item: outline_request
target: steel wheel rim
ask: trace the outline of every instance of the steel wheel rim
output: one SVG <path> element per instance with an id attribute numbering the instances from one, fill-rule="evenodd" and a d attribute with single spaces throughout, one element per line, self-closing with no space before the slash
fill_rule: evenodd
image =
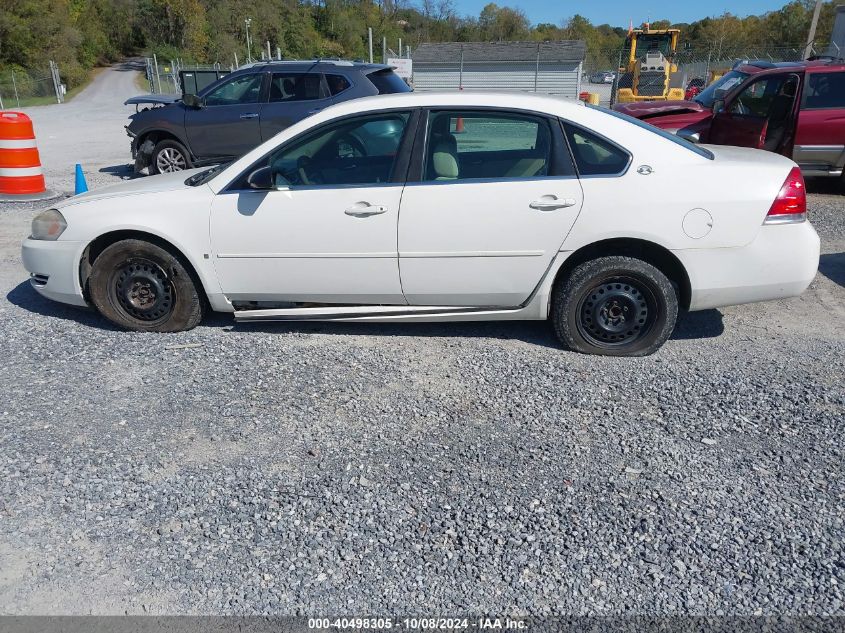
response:
<path id="1" fill-rule="evenodd" d="M 175 289 L 169 277 L 161 267 L 148 259 L 136 258 L 123 263 L 115 269 L 110 278 L 109 289 L 114 305 L 128 317 L 149 324 L 155 324 L 166 320 L 172 312 L 175 305 Z"/>
<path id="2" fill-rule="evenodd" d="M 623 276 L 613 276 L 600 281 L 590 288 L 578 303 L 576 321 L 579 333 L 594 346 L 607 349 L 629 346 L 645 337 L 652 329 L 659 313 L 658 304 L 654 293 L 648 285 L 639 279 Z"/>
<path id="3" fill-rule="evenodd" d="M 167 173 L 185 170 L 187 166 L 186 160 L 182 152 L 175 148 L 167 147 L 158 152 L 156 159 L 156 165 L 159 172 L 163 173 Z"/>

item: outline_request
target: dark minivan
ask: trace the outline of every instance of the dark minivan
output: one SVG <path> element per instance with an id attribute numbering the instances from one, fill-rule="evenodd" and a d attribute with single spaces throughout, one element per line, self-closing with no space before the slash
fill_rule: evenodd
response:
<path id="1" fill-rule="evenodd" d="M 332 104 L 367 96 L 405 92 L 412 90 L 389 66 L 337 60 L 261 62 L 243 67 L 203 89 L 198 95 L 185 95 L 181 98 L 156 95 L 132 98 L 125 103 L 151 106 L 132 115 L 126 129 L 132 140 L 131 147 L 136 172 L 148 166 L 151 174 L 177 171 L 237 158 L 294 123 Z"/>

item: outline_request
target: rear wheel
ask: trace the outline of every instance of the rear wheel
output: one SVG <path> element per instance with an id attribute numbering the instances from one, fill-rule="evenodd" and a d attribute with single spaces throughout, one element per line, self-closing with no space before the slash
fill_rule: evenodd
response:
<path id="1" fill-rule="evenodd" d="M 186 266 L 176 257 L 165 249 L 145 241 L 131 239 L 118 242 L 106 248 L 94 262 L 89 282 L 89 293 L 94 304 L 103 316 L 120 327 L 137 331 L 173 332 L 191 329 L 200 323 L 204 314 L 205 301 Z"/>
<path id="2" fill-rule="evenodd" d="M 152 154 L 150 164 L 150 174 L 170 173 L 192 168 L 192 164 L 189 152 L 182 144 L 174 140 L 167 139 L 157 142 Z"/>
<path id="3" fill-rule="evenodd" d="M 636 258 L 621 256 L 607 256 L 588 261 L 576 267 L 566 279 L 556 284 L 553 294 L 552 319 L 556 334 L 563 344 L 574 351 L 585 353 L 618 356 L 646 356 L 659 349 L 672 333 L 677 319 L 678 305 L 677 293 L 669 279 L 657 267 Z"/>

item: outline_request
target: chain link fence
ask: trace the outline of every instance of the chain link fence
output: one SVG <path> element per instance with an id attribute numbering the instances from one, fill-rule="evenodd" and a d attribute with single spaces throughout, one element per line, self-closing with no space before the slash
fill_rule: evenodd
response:
<path id="1" fill-rule="evenodd" d="M 0 71 L 0 110 L 25 107 L 35 105 L 44 105 L 52 103 L 62 103 L 66 92 L 65 87 L 61 82 L 58 67 L 54 62 L 50 61 L 46 68 L 23 70 L 16 70 Z"/>
<path id="2" fill-rule="evenodd" d="M 236 69 L 233 65 L 225 66 L 219 63 L 202 65 L 198 64 L 185 64 L 181 59 L 159 60 L 156 55 L 145 59 L 145 78 L 151 94 L 183 94 L 182 78 L 188 81 L 187 92 L 195 93 L 213 80 Z"/>
<path id="3" fill-rule="evenodd" d="M 805 46 L 767 47 L 735 47 L 727 45 L 717 45 L 706 49 L 683 49 L 676 52 L 672 61 L 677 67 L 677 73 L 666 73 L 657 67 L 640 72 L 635 86 L 634 74 L 625 70 L 628 60 L 628 50 L 622 49 L 588 52 L 584 65 L 581 94 L 584 99 L 588 93 L 597 94 L 600 104 L 606 106 L 636 96 L 652 99 L 657 98 L 691 98 L 733 67 L 738 61 L 797 62 L 805 59 Z M 809 49 L 810 55 L 825 54 L 829 50 L 826 43 L 815 43 Z"/>

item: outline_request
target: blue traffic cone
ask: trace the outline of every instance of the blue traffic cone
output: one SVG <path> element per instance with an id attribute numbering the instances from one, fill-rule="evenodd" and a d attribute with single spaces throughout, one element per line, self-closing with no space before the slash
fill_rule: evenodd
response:
<path id="1" fill-rule="evenodd" d="M 88 187 L 81 165 L 77 163 L 75 166 L 75 195 L 77 195 L 88 191 Z"/>

